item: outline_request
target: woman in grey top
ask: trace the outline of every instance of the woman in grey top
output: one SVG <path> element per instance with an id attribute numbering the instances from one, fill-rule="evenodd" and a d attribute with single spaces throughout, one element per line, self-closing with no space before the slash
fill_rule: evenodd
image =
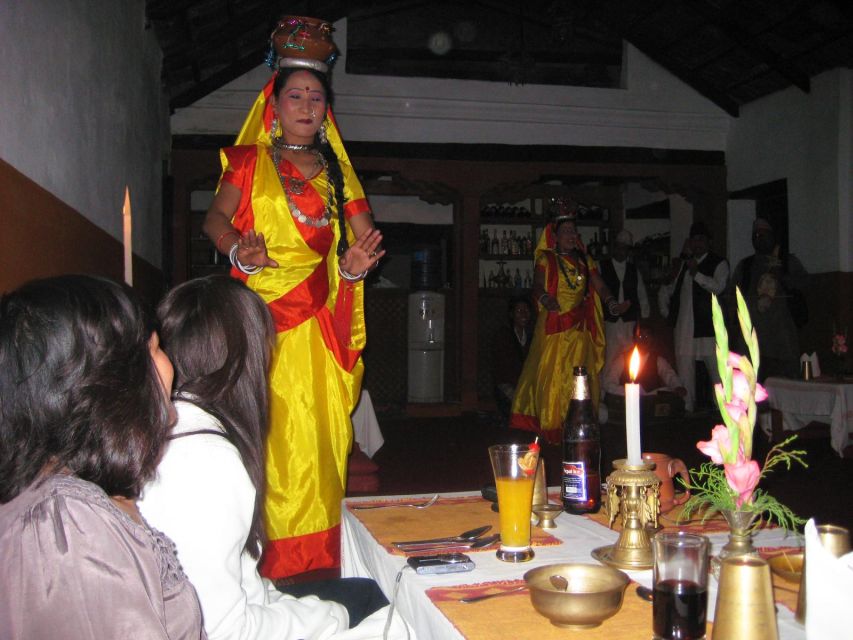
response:
<path id="1" fill-rule="evenodd" d="M 205 638 L 196 594 L 180 568 L 170 539 L 146 525 L 134 504 L 144 483 L 153 475 L 174 414 L 168 398 L 173 371 L 138 301 L 122 286 L 107 280 L 85 276 L 65 276 L 32 282 L 0 298 L 0 586 L 0 638 L 11 640 L 41 638 L 86 639 L 193 639 Z"/>

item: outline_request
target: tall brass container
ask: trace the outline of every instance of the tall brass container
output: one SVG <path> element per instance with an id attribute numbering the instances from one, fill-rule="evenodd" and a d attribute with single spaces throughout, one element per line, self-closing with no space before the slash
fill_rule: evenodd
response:
<path id="1" fill-rule="evenodd" d="M 771 575 L 769 566 L 765 560 L 751 556 L 735 556 L 724 559 L 721 564 L 719 583 L 711 640 L 778 640 L 778 632 Z"/>

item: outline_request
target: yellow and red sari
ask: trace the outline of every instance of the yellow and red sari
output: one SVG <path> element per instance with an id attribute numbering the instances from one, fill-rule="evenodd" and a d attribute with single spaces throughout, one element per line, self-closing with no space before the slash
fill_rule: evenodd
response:
<path id="1" fill-rule="evenodd" d="M 599 392 L 598 375 L 604 364 L 604 342 L 603 317 L 600 299 L 591 286 L 590 275 L 597 267 L 594 260 L 588 257 L 584 261 L 560 254 L 551 249 L 541 248 L 537 250 L 536 270 L 543 273 L 546 292 L 557 300 L 560 307 L 560 312 L 550 312 L 540 305 L 530 350 L 521 373 L 513 400 L 510 422 L 511 427 L 537 432 L 549 442 L 555 444 L 560 442 L 562 422 L 567 412 L 573 385 L 572 369 L 576 366 L 586 366 L 589 375 L 592 399 L 597 407 Z"/>
<path id="2" fill-rule="evenodd" d="M 263 90 L 238 139 L 243 145 L 222 149 L 223 179 L 241 189 L 241 200 L 232 222 L 242 234 L 250 229 L 263 233 L 269 255 L 280 264 L 250 277 L 233 268 L 232 275 L 245 281 L 267 304 L 275 321 L 276 336 L 270 375 L 270 421 L 267 445 L 267 486 L 265 517 L 269 540 L 261 564 L 261 574 L 274 579 L 316 569 L 340 565 L 340 504 L 345 492 L 347 459 L 352 441 L 351 413 L 359 396 L 363 369 L 360 355 L 365 343 L 363 284 L 344 281 L 339 277 L 336 250 L 340 232 L 335 215 L 325 227 L 303 223 L 293 216 L 271 157 L 268 134 L 270 115 L 267 102 L 272 83 Z M 307 181 L 292 164 L 282 159 L 279 168 L 284 179 L 295 178 L 297 187 L 290 190 L 290 202 L 309 218 L 322 218 L 328 197 L 326 171 Z M 346 219 L 370 211 L 364 192 L 342 148 L 330 112 L 325 120 L 343 172 Z M 354 240 L 347 224 L 347 235 Z"/>

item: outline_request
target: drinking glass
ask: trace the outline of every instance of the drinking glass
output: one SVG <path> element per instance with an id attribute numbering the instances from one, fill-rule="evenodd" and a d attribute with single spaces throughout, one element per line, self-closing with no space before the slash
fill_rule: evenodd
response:
<path id="1" fill-rule="evenodd" d="M 523 562 L 535 557 L 530 544 L 531 528 L 531 513 L 535 474 L 538 461 L 539 448 L 526 445 L 494 445 L 488 448 L 496 483 L 501 541 L 497 554 L 498 559 L 508 562 Z"/>
<path id="2" fill-rule="evenodd" d="M 675 533 L 659 533 L 652 539 L 654 560 L 653 569 L 654 592 L 653 609 L 653 629 L 656 640 L 704 640 L 706 633 L 707 605 L 708 601 L 707 588 L 709 561 L 709 540 L 704 536 L 679 532 Z"/>

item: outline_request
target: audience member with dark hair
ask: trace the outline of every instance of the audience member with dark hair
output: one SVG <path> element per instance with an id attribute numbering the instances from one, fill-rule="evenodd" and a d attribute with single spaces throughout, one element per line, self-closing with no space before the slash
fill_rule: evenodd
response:
<path id="1" fill-rule="evenodd" d="M 5 639 L 44 638 L 205 638 L 195 592 L 180 567 L 171 540 L 148 526 L 136 508 L 135 499 L 154 472 L 173 416 L 168 396 L 174 373 L 142 308 L 127 288 L 110 281 L 86 276 L 64 276 L 32 282 L 0 298 L 0 585 L 0 637 Z"/>
<path id="2" fill-rule="evenodd" d="M 164 348 L 175 366 L 175 404 L 178 416 L 155 479 L 146 486 L 140 507 L 147 520 L 174 539 L 180 562 L 197 589 L 209 639 L 266 639 L 327 638 L 358 624 L 388 603 L 373 580 L 361 579 L 323 581 L 290 587 L 299 598 L 279 592 L 271 582 L 260 577 L 257 566 L 264 540 L 263 509 L 268 392 L 267 379 L 275 331 L 271 315 L 261 298 L 240 281 L 224 276 L 211 276 L 184 283 L 167 294 L 158 309 Z M 385 624 L 384 611 L 365 622 L 364 630 Z M 371 637 L 366 633 L 347 637 Z"/>
<path id="3" fill-rule="evenodd" d="M 527 296 L 517 296 L 510 299 L 508 306 L 508 322 L 503 324 L 494 335 L 492 342 L 492 370 L 495 398 L 498 410 L 501 415 L 508 418 L 516 385 L 529 350 L 532 334 L 530 327 L 533 311 L 531 302 Z"/>

